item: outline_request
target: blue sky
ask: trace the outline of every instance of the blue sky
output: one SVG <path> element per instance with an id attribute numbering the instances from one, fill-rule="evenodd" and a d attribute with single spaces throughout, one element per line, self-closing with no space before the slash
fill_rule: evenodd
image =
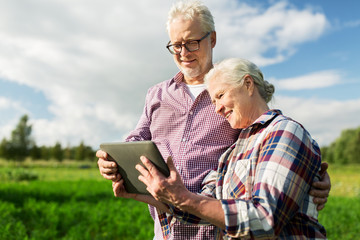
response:
<path id="1" fill-rule="evenodd" d="M 131 1 L 69 0 L 34 0 L 14 1 L 0 0 L 0 138 L 8 138 L 21 116 L 28 113 L 33 129 L 33 135 L 38 145 L 53 145 L 57 140 L 65 146 L 79 144 L 81 140 L 95 148 L 103 141 L 120 141 L 135 127 L 142 110 L 147 89 L 154 84 L 172 77 L 178 71 L 165 47 L 168 38 L 165 28 L 168 10 L 174 1 L 146 0 Z M 360 65 L 360 18 L 359 14 L 360 2 L 356 1 L 314 0 L 272 1 L 207 0 L 203 1 L 213 12 L 218 39 L 214 52 L 214 62 L 230 57 L 240 57 L 249 59 L 261 67 L 266 79 L 276 85 L 275 97 L 270 107 L 282 109 L 284 114 L 294 118 L 304 125 L 321 146 L 327 145 L 336 139 L 343 129 L 359 127 L 360 123 L 360 78 L 358 72 Z"/>

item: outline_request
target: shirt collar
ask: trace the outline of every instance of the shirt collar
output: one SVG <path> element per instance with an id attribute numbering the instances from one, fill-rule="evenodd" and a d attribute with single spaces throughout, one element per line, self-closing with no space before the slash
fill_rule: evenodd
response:
<path id="1" fill-rule="evenodd" d="M 181 84 L 183 82 L 184 76 L 182 72 L 180 70 L 175 76 L 174 78 L 173 78 L 176 83 L 177 84 Z"/>
<path id="2" fill-rule="evenodd" d="M 258 124 L 264 125 L 265 124 L 269 121 L 270 121 L 276 116 L 280 114 L 282 114 L 281 110 L 275 109 L 271 109 L 262 114 L 259 118 L 257 118 L 251 126 Z"/>

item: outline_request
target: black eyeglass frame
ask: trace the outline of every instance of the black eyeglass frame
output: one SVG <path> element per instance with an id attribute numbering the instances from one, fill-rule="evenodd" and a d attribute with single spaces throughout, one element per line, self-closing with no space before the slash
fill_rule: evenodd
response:
<path id="1" fill-rule="evenodd" d="M 195 40 L 191 40 L 182 44 L 171 44 L 170 45 L 171 41 L 169 41 L 166 47 L 171 54 L 174 55 L 179 55 L 181 53 L 183 46 L 185 47 L 187 51 L 192 52 L 196 51 L 200 49 L 200 43 L 201 41 L 209 36 L 211 32 L 207 32 L 201 39 Z M 198 48 L 194 50 L 190 50 L 187 46 L 188 43 L 192 43 L 190 42 L 197 42 L 198 46 Z M 181 47 L 179 52 L 175 52 L 169 49 L 173 46 L 175 46 L 176 45 Z"/>

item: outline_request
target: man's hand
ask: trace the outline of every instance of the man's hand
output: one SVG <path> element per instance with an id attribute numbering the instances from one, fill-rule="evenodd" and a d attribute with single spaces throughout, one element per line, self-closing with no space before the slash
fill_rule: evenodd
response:
<path id="1" fill-rule="evenodd" d="M 321 171 L 319 172 L 321 177 L 320 181 L 316 182 L 313 182 L 311 189 L 309 193 L 310 195 L 314 197 L 313 199 L 314 203 L 318 205 L 317 208 L 318 212 L 324 208 L 328 198 L 331 187 L 330 177 L 326 170 L 328 169 L 328 164 L 324 161 L 321 165 Z"/>
<path id="2" fill-rule="evenodd" d="M 115 197 L 124 198 L 135 198 L 137 194 L 133 193 L 128 193 L 125 189 L 124 184 L 124 180 L 122 179 L 118 181 L 113 181 L 112 185 L 114 194 Z"/>
<path id="3" fill-rule="evenodd" d="M 118 173 L 118 169 L 116 164 L 114 161 L 110 161 L 107 153 L 101 150 L 99 150 L 96 152 L 96 156 L 99 158 L 97 163 L 98 163 L 99 170 L 101 175 L 106 179 L 114 181 L 120 181 L 121 177 L 122 176 Z"/>

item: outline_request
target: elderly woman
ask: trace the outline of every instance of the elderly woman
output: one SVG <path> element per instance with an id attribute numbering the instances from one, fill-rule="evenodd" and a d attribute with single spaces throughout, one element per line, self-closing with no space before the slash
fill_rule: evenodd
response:
<path id="1" fill-rule="evenodd" d="M 219 159 L 219 165 L 217 170 L 210 173 L 203 181 L 203 191 L 199 194 L 194 194 L 186 189 L 171 159 L 167 159 L 171 175 L 167 178 L 158 172 L 148 159 L 142 156 L 142 161 L 145 167 L 136 166 L 140 173 L 139 179 L 147 185 L 147 189 L 158 202 L 150 203 L 167 212 L 162 221 L 166 239 L 166 231 L 171 223 L 171 218 L 193 224 L 203 224 L 210 223 L 215 225 L 219 228 L 218 237 L 222 236 L 226 239 L 241 238 L 246 239 L 326 239 L 325 228 L 318 223 L 316 206 L 313 202 L 309 192 L 312 182 L 316 181 L 321 162 L 320 148 L 301 124 L 284 115 L 278 110 L 270 110 L 267 104 L 271 99 L 274 92 L 274 86 L 263 79 L 263 74 L 255 64 L 243 59 L 228 59 L 218 64 L 206 75 L 205 79 L 211 99 L 216 106 L 216 112 L 226 118 L 232 127 L 242 129 L 238 139 Z M 121 189 L 116 182 L 114 186 L 114 195 L 121 195 Z M 135 199 L 141 200 L 138 195 Z M 160 202 L 167 203 L 162 206 Z"/>

